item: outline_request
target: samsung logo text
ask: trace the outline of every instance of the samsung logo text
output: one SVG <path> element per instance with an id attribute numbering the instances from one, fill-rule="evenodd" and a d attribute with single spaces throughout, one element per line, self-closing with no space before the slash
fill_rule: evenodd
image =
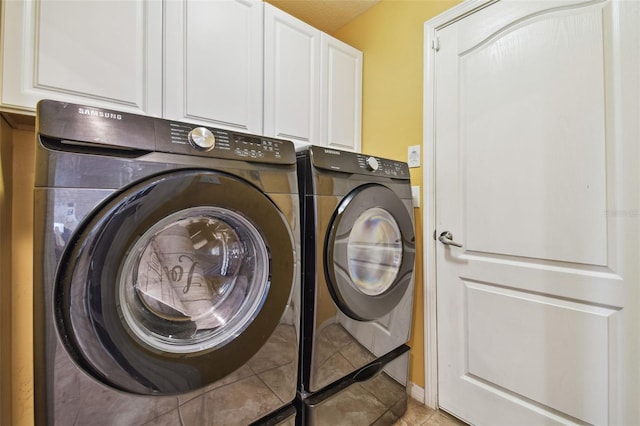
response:
<path id="1" fill-rule="evenodd" d="M 341 155 L 342 154 L 338 151 L 329 149 L 324 149 L 324 152 L 327 154 L 337 155 Z"/>
<path id="2" fill-rule="evenodd" d="M 122 120 L 122 115 L 110 112 L 99 111 L 90 109 L 82 108 L 78 108 L 78 113 L 82 115 L 86 115 L 94 117 L 109 119 L 114 120 Z"/>

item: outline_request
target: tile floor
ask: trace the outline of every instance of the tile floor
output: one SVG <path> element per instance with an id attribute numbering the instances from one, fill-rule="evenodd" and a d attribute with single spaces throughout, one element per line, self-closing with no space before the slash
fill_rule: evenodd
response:
<path id="1" fill-rule="evenodd" d="M 408 398 L 407 410 L 403 417 L 402 417 L 392 425 L 395 426 L 465 426 L 467 424 L 445 412 L 438 410 L 434 410 L 425 406 L 414 399 Z"/>

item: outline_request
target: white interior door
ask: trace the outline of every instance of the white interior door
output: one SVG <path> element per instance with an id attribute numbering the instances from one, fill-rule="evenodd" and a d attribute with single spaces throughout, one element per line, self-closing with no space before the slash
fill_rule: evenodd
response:
<path id="1" fill-rule="evenodd" d="M 634 1 L 500 1 L 436 30 L 434 131 L 435 143 L 435 237 L 448 230 L 461 247 L 436 241 L 439 405 L 470 423 L 494 425 L 589 424 L 640 424 L 639 361 L 640 322 L 639 261 L 640 210 L 639 195 L 639 106 L 640 2 Z"/>

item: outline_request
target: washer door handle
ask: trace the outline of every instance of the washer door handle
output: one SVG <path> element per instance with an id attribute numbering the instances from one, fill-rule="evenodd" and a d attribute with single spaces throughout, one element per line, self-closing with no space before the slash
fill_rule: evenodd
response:
<path id="1" fill-rule="evenodd" d="M 443 231 L 438 238 L 439 241 L 445 245 L 450 246 L 461 247 L 459 248 L 463 247 L 463 245 L 454 241 L 453 239 L 453 235 L 448 231 Z"/>

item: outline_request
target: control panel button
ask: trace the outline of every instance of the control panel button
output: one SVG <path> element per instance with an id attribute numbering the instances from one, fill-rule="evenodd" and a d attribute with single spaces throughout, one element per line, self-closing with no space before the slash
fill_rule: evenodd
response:
<path id="1" fill-rule="evenodd" d="M 372 171 L 377 171 L 380 165 L 377 159 L 373 157 L 368 157 L 366 160 L 367 167 Z"/>
<path id="2" fill-rule="evenodd" d="M 214 148 L 215 144 L 215 137 L 212 132 L 208 129 L 203 127 L 198 127 L 191 130 L 188 135 L 188 139 L 190 144 L 196 149 L 204 151 L 208 151 Z"/>

